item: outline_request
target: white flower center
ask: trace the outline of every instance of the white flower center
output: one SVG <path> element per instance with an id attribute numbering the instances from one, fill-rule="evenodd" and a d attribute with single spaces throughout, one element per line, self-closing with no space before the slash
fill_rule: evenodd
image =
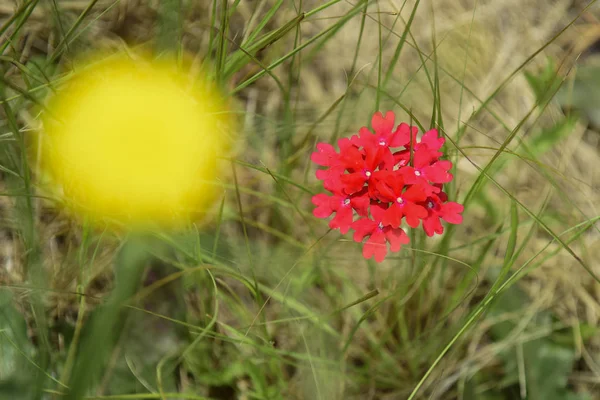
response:
<path id="1" fill-rule="evenodd" d="M 382 139 L 379 141 L 379 145 L 381 146 L 385 146 L 386 145 L 386 141 Z"/>
<path id="2" fill-rule="evenodd" d="M 350 199 L 346 198 L 343 202 L 343 206 L 344 205 L 346 206 L 350 204 Z"/>
<path id="3" fill-rule="evenodd" d="M 434 203 L 431 201 L 430 200 L 427 204 L 428 207 L 430 208 L 434 208 Z"/>
<path id="4" fill-rule="evenodd" d="M 415 175 L 417 176 L 421 176 L 421 172 L 419 171 L 415 171 Z"/>
<path id="5" fill-rule="evenodd" d="M 378 225 L 379 230 L 380 229 L 384 229 L 382 228 L 384 227 L 382 222 L 381 221 Z"/>
<path id="6" fill-rule="evenodd" d="M 404 202 L 404 200 L 400 197 L 399 196 L 396 200 L 397 203 L 399 204 L 403 204 Z"/>
<path id="7" fill-rule="evenodd" d="M 365 173 L 366 177 L 369 177 L 373 174 L 369 171 L 366 171 Z"/>

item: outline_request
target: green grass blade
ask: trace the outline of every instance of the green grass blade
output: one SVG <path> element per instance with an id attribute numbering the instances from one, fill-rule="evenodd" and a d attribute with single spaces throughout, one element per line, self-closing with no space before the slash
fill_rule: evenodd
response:
<path id="1" fill-rule="evenodd" d="M 219 85 L 223 85 L 225 77 L 225 63 L 227 50 L 227 46 L 228 42 L 227 38 L 229 30 L 229 23 L 228 0 L 221 0 L 221 17 L 219 31 L 218 44 L 216 56 L 216 79 Z"/>
<path id="2" fill-rule="evenodd" d="M 280 65 L 305 48 L 327 35 L 338 31 L 347 22 L 358 13 L 361 9 L 362 2 L 360 2 L 356 5 L 336 23 L 306 41 L 290 52 L 271 63 L 268 68 L 269 71 Z M 263 70 L 238 85 L 231 93 L 234 94 L 240 91 L 266 74 L 266 70 Z M 307 18 L 310 13 L 306 13 L 303 17 Z"/>
<path id="3" fill-rule="evenodd" d="M 298 26 L 304 18 L 303 12 L 279 28 L 267 34 L 248 45 L 243 45 L 230 56 L 224 66 L 224 77 L 230 77 L 248 63 L 249 55 L 255 56 L 259 52 L 281 39 L 290 31 Z"/>
<path id="4" fill-rule="evenodd" d="M 106 361 L 118 339 L 121 330 L 125 322 L 122 307 L 135 293 L 140 283 L 148 258 L 147 245 L 144 239 L 139 237 L 135 238 L 132 237 L 123 245 L 115 263 L 116 285 L 107 302 L 96 309 L 84 327 L 79 348 L 69 384 L 70 390 L 65 399 L 70 400 L 78 400 L 87 395 L 102 372 Z"/>
<path id="5" fill-rule="evenodd" d="M 413 22 L 421 0 L 417 0 L 414 5 L 408 20 L 400 38 L 400 40 L 396 48 L 383 82 L 383 86 L 386 87 L 393 75 L 398 61 L 405 44 Z"/>

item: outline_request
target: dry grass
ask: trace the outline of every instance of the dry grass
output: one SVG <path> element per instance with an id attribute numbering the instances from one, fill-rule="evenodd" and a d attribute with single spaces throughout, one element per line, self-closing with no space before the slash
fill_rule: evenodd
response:
<path id="1" fill-rule="evenodd" d="M 318 253 L 330 262 L 319 265 L 311 258 L 303 259 L 290 271 L 290 261 L 300 257 L 308 242 L 326 231 L 324 224 L 305 222 L 297 215 L 289 219 L 275 215 L 271 199 L 301 196 L 289 186 L 282 190 L 269 175 L 238 167 L 238 178 L 243 190 L 242 201 L 252 240 L 250 260 L 239 224 L 233 220 L 222 227 L 231 247 L 229 262 L 246 277 L 253 273 L 266 287 L 277 288 L 283 297 L 264 309 L 264 321 L 303 316 L 288 300 L 325 315 L 377 287 L 381 297 L 394 296 L 365 321 L 369 328 L 358 330 L 343 364 L 334 362 L 341 356 L 334 337 L 313 323 L 279 324 L 267 322 L 267 330 L 279 347 L 333 362 L 315 376 L 309 359 L 297 363 L 295 373 L 285 373 L 289 398 L 406 399 L 417 377 L 411 367 L 423 372 L 432 355 L 420 356 L 420 349 L 404 347 L 407 340 L 415 346 L 439 338 L 440 344 L 424 351 L 438 353 L 448 337 L 441 332 L 445 324 L 456 326 L 484 294 L 493 271 L 502 265 L 508 236 L 501 236 L 491 247 L 479 272 L 480 285 L 444 323 L 435 316 L 444 312 L 449 297 L 469 269 L 452 261 L 445 270 L 399 268 L 395 259 L 374 268 L 358 261 L 360 249 L 348 239 L 328 240 L 329 250 Z M 422 121 L 430 121 L 434 97 L 420 58 L 432 55 L 432 32 L 435 32 L 445 132 L 452 138 L 460 125 L 469 124 L 460 143 L 468 157 L 459 157 L 456 176 L 459 196 L 464 196 L 479 173 L 474 164 L 484 167 L 511 131 L 534 109 L 516 136 L 523 139 L 562 118 L 562 112 L 553 104 L 543 111 L 536 109 L 536 98 L 520 72 L 489 102 L 488 111 L 471 119 L 472 112 L 503 83 L 504 79 L 581 12 L 583 2 L 536 0 L 507 1 L 433 0 L 421 2 L 409 36 L 386 91 L 392 97 L 381 96 L 380 109 L 394 109 L 406 122 L 412 118 L 396 105 L 400 103 Z M 244 138 L 240 159 L 278 171 L 283 134 L 295 146 L 340 96 L 346 94 L 338 135 L 351 134 L 367 122 L 375 104 L 380 33 L 384 44 L 381 53 L 385 66 L 391 60 L 415 1 L 382 1 L 368 8 L 359 56 L 353 61 L 361 20 L 360 15 L 351 20 L 315 54 L 308 49 L 272 72 L 284 82 L 290 81 L 293 117 L 283 116 L 284 96 L 268 75 L 238 94 L 239 105 L 244 111 Z M 595 394 L 600 373 L 600 335 L 583 338 L 576 328 L 583 323 L 597 327 L 600 314 L 600 285 L 542 229 L 537 229 L 514 265 L 522 266 L 531 256 L 557 253 L 532 269 L 517 285 L 533 299 L 515 318 L 517 330 L 501 344 L 488 338 L 495 320 L 491 317 L 476 326 L 423 386 L 430 399 L 452 398 L 460 381 L 480 370 L 500 369 L 499 348 L 516 347 L 527 339 L 526 324 L 543 310 L 550 311 L 559 324 L 573 328 L 578 365 L 570 381 L 577 389 Z M 569 137 L 539 159 L 556 182 L 556 188 L 540 173 L 538 164 L 512 157 L 495 179 L 534 213 L 546 204 L 544 221 L 557 233 L 599 215 L 600 191 L 598 133 L 579 123 Z M 59 294 L 46 297 L 50 317 L 75 321 L 78 306 L 76 297 L 63 294 L 77 291 L 78 249 L 82 241 L 81 227 L 40 200 L 36 220 L 51 290 Z M 99 1 L 87 20 L 90 24 L 73 54 L 87 46 L 117 49 L 125 45 L 143 45 L 156 38 L 160 6 L 158 1 Z M 581 55 L 600 37 L 597 6 L 585 12 L 581 19 L 529 63 L 525 69 L 534 72 L 544 67 L 546 56 L 557 60 L 563 74 L 586 59 Z M 18 43 L 11 44 L 22 61 L 42 59 L 60 44 L 50 2 L 42 2 L 29 17 Z M 495 221 L 481 204 L 473 203 L 453 238 L 452 247 L 467 245 L 492 232 L 500 221 L 509 222 L 510 199 L 490 183 L 485 189 L 498 213 Z M 24 285 L 22 245 L 11 213 L 13 198 L 1 198 L 0 284 Z M 258 55 L 261 61 L 270 62 L 329 26 L 350 9 L 350 2 L 341 2 L 302 22 L 299 39 L 292 33 Z M 182 27 L 182 47 L 201 55 L 208 46 L 209 7 L 201 2 L 188 7 Z M 219 283 L 242 298 L 222 307 L 219 322 L 226 325 L 249 326 L 260 308 L 233 278 Z M 111 286 L 110 266 L 118 238 L 103 238 L 98 254 L 88 272 L 96 283 L 89 289 L 91 297 L 102 297 Z M 297 182 L 303 182 L 312 145 L 317 138 L 327 140 L 336 129 L 337 109 L 314 128 L 309 146 L 300 147 L 290 177 Z M 573 250 L 600 276 L 600 231 L 592 228 L 572 244 Z M 387 389 L 385 379 L 348 382 L 343 375 L 372 359 L 374 371 L 396 370 L 389 376 L 409 382 Z M 268 10 L 272 0 L 242 3 L 232 18 L 231 39 L 237 44 L 244 36 L 254 8 Z M 366 308 L 356 307 L 325 321 L 346 338 Z M 81 1 L 58 2 L 62 24 L 69 27 L 90 3 Z M 283 25 L 298 14 L 289 3 L 278 12 L 271 28 Z M 480 248 L 469 246 L 448 255 L 472 263 Z M 402 337 L 398 317 L 409 327 L 420 325 L 423 337 Z M 12 1 L 0 3 L 0 24 L 16 10 Z M 238 212 L 232 189 L 224 212 L 231 217 Z M 17 113 L 24 128 L 34 119 L 25 107 Z M 20 84 L 16 68 L 10 68 L 4 77 Z M 522 223 L 518 237 L 525 238 L 532 224 Z M 323 4 L 319 1 L 303 1 L 306 11 Z M 318 191 L 311 169 L 306 185 Z M 235 78 L 240 80 L 257 67 L 250 65 Z M 309 210 L 309 196 L 303 195 L 300 209 Z M 284 238 L 277 239 L 266 227 L 283 232 Z M 249 381 L 238 379 L 238 389 L 241 394 Z M 211 309 L 206 300 L 185 299 Z M 419 287 L 428 280 L 435 283 L 425 292 Z M 425 63 L 430 74 L 434 70 L 433 59 Z M 236 307 L 246 306 L 244 321 Z M 417 366 L 403 364 L 413 356 Z M 246 193 L 248 189 L 261 193 L 262 197 Z M 494 113 L 508 129 L 502 126 L 490 113 Z M 356 393 L 355 397 L 341 397 L 345 393 Z M 241 346 L 236 351 L 252 351 Z"/>

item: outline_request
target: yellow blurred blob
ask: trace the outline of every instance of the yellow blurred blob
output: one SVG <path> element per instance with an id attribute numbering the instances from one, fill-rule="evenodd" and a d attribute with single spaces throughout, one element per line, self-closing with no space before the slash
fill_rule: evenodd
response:
<path id="1" fill-rule="evenodd" d="M 68 205 L 95 221 L 115 221 L 135 228 L 150 226 L 172 227 L 203 215 L 215 199 L 219 186 L 216 180 L 218 176 L 217 159 L 226 149 L 232 128 L 231 117 L 223 100 L 207 81 L 199 79 L 170 61 L 152 61 L 147 57 L 118 55 L 80 67 L 77 72 L 50 98 L 42 115 L 43 128 L 36 149 L 42 170 L 63 193 Z"/>

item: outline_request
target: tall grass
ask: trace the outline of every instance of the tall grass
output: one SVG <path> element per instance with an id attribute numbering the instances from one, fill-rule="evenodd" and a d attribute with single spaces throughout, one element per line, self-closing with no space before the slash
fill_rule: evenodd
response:
<path id="1" fill-rule="evenodd" d="M 2 41 L 0 96 L 3 110 L 0 137 L 2 267 L 0 277 L 0 399 L 532 399 L 598 399 L 600 335 L 596 326 L 599 317 L 598 218 L 597 135 L 573 114 L 558 107 L 557 93 L 568 97 L 581 55 L 576 39 L 593 23 L 593 2 L 579 8 L 558 2 L 412 1 L 214 1 L 116 2 L 98 0 L 82 3 L 30 1 L 3 4 Z M 236 102 L 243 130 L 236 155 L 222 161 L 230 174 L 210 224 L 175 232 L 159 232 L 142 244 L 115 231 L 100 231 L 60 210 L 60 199 L 48 197 L 38 185 L 26 155 L 27 137 L 35 134 L 36 111 L 63 80 L 73 58 L 89 48 L 140 47 L 156 52 L 192 53 Z M 411 245 L 380 265 L 362 258 L 359 245 L 312 216 L 310 198 L 320 190 L 309 158 L 317 141 L 332 142 L 358 131 L 375 111 L 389 109 L 422 130 L 436 126 L 446 138 L 445 150 L 454 164 L 455 181 L 447 188 L 451 200 L 465 204 L 463 225 L 447 226 L 441 239 L 427 238 L 421 230 L 411 232 Z M 145 271 L 141 283 L 135 268 Z"/>

